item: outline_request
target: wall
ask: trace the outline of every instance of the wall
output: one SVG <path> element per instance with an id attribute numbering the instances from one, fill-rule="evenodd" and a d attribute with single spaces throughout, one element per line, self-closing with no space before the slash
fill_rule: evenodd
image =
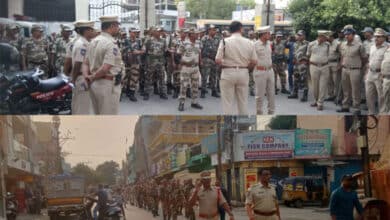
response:
<path id="1" fill-rule="evenodd" d="M 13 18 L 14 14 L 23 15 L 24 13 L 23 8 L 24 10 L 24 0 L 8 0 L 8 16 L 9 18 Z"/>
<path id="2" fill-rule="evenodd" d="M 89 1 L 87 0 L 76 0 L 76 20 L 89 20 Z"/>

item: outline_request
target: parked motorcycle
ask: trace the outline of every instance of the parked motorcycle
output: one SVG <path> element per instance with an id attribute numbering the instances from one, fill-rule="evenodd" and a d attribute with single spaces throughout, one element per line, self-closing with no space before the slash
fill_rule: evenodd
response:
<path id="1" fill-rule="evenodd" d="M 11 114 L 70 114 L 71 110 L 71 102 L 73 85 L 65 75 L 60 75 L 51 79 L 43 80 L 38 77 L 45 73 L 38 69 L 32 74 L 30 73 L 18 74 L 10 80 L 3 76 L 0 80 L 3 84 L 4 87 L 8 87 L 4 93 L 0 95 L 0 102 L 2 107 L 6 109 L 4 113 Z"/>
<path id="2" fill-rule="evenodd" d="M 6 198 L 6 214 L 7 220 L 16 220 L 18 207 L 17 202 L 13 194 L 12 194 L 8 192 Z"/>

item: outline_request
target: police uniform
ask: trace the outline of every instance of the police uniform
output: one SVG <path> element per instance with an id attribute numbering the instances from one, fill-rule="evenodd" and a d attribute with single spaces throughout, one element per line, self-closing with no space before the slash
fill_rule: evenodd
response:
<path id="1" fill-rule="evenodd" d="M 184 191 L 185 209 L 185 217 L 190 220 L 195 220 L 195 213 L 193 207 L 190 207 L 188 204 L 189 199 L 190 199 L 191 194 L 192 190 L 193 192 L 194 186 L 192 183 L 192 181 L 188 181 L 185 185 L 184 187 Z"/>
<path id="2" fill-rule="evenodd" d="M 118 114 L 121 89 L 121 85 L 120 83 L 124 69 L 124 65 L 122 61 L 122 56 L 118 46 L 113 36 L 103 31 L 102 33 L 91 42 L 87 52 L 86 59 L 89 65 L 90 72 L 93 74 L 105 64 L 108 64 L 112 66 L 107 75 L 92 82 L 90 92 L 93 108 L 96 114 Z M 100 18 L 101 23 L 108 22 L 118 22 L 118 16 L 104 16 Z"/>
<path id="3" fill-rule="evenodd" d="M 329 62 L 328 60 L 330 48 L 330 44 L 325 40 L 325 41 L 321 43 L 317 40 L 310 43 L 308 47 L 307 54 L 309 58 L 310 64 L 310 68 L 311 80 L 313 89 L 314 101 L 316 102 L 311 105 L 313 107 L 317 107 L 318 110 L 323 110 L 323 104 L 326 97 L 327 88 L 329 79 Z M 318 33 L 319 37 L 327 37 L 324 35 L 328 32 L 319 30 Z"/>
<path id="4" fill-rule="evenodd" d="M 72 114 L 79 115 L 90 114 L 91 106 L 91 101 L 90 92 L 88 91 L 89 87 L 82 73 L 78 73 L 80 74 L 75 79 L 75 86 L 73 90 L 72 105 Z M 76 62 L 83 63 L 86 56 L 89 44 L 88 40 L 82 36 L 80 36 L 73 46 L 71 51 L 72 67 L 73 69 Z M 94 28 L 94 22 L 83 21 L 79 21 L 75 23 L 75 27 L 78 28 L 86 27 L 90 28 Z"/>
<path id="5" fill-rule="evenodd" d="M 254 77 L 253 73 L 254 75 L 254 70 L 249 72 L 249 86 L 250 94 L 251 96 L 255 96 L 255 82 Z M 257 41 L 255 37 L 254 36 L 254 30 L 253 32 L 252 30 L 248 32 L 249 38 L 254 44 Z"/>
<path id="6" fill-rule="evenodd" d="M 278 220 L 276 202 L 277 204 L 277 199 L 275 187 L 271 186 L 266 187 L 260 183 L 258 183 L 249 188 L 249 189 L 247 193 L 245 204 L 248 205 L 252 206 L 252 207 L 254 211 L 255 220 Z"/>
<path id="7" fill-rule="evenodd" d="M 136 38 L 132 39 L 131 37 L 128 42 L 128 47 L 126 51 L 127 52 L 130 59 L 127 61 L 126 74 L 128 85 L 127 84 L 129 91 L 129 97 L 131 101 L 135 101 L 136 102 L 137 100 L 135 96 L 135 92 L 139 83 L 141 66 L 141 55 L 137 54 L 134 54 L 134 52 L 143 50 L 142 49 L 142 44 L 140 39 Z M 131 30 L 132 32 L 136 32 L 139 30 L 133 29 L 135 30 Z"/>
<path id="8" fill-rule="evenodd" d="M 54 63 L 55 69 L 57 73 L 60 72 L 62 73 L 64 68 L 64 63 L 66 55 L 66 49 L 67 45 L 71 40 L 70 38 L 66 39 L 62 38 L 64 37 L 60 37 L 58 38 L 57 38 L 53 45 L 51 53 L 54 55 L 55 62 Z M 62 32 L 72 32 L 71 28 L 65 25 L 63 25 L 61 26 Z"/>
<path id="9" fill-rule="evenodd" d="M 220 40 L 217 36 L 211 37 L 211 35 L 206 35 L 201 39 L 202 51 L 202 55 L 201 53 L 202 59 L 202 83 L 201 87 L 202 91 L 202 97 L 204 97 L 206 93 L 207 87 L 207 81 L 209 80 L 210 87 L 213 96 L 220 97 L 217 93 L 217 88 L 218 76 L 217 74 L 218 70 L 217 66 L 215 62 L 215 56 L 216 56 Z M 210 27 L 211 30 L 211 28 L 215 29 L 215 28 L 212 24 Z"/>
<path id="10" fill-rule="evenodd" d="M 223 113 L 231 115 L 237 114 L 244 115 L 248 115 L 248 96 L 249 82 L 248 65 L 253 61 L 257 60 L 256 52 L 253 43 L 248 39 L 242 37 L 240 33 L 233 33 L 233 35 L 220 42 L 216 57 L 217 60 L 222 60 L 222 72 L 220 81 L 220 85 L 222 101 Z M 236 102 L 237 106 L 233 106 Z"/>
<path id="11" fill-rule="evenodd" d="M 26 65 L 27 69 L 33 69 L 37 67 L 38 67 L 44 71 L 46 75 L 45 76 L 46 78 L 49 71 L 48 64 L 48 60 L 49 44 L 47 40 L 47 39 L 42 36 L 40 39 L 35 39 L 32 37 L 25 39 L 25 40 L 22 45 L 22 53 L 23 57 L 27 59 Z M 37 25 L 33 25 L 31 31 L 31 32 L 38 31 L 43 32 L 43 28 L 41 26 Z"/>
<path id="12" fill-rule="evenodd" d="M 260 39 L 254 44 L 258 60 L 257 66 L 254 71 L 254 77 L 256 88 L 256 94 L 257 112 L 258 116 L 263 114 L 263 104 L 265 96 L 267 97 L 268 105 L 268 114 L 271 115 L 275 113 L 275 83 L 274 72 L 272 64 L 272 53 L 271 46 L 269 41 L 265 42 L 265 43 Z M 267 27 L 262 27 L 258 29 L 258 33 L 265 33 L 270 32 L 270 26 L 265 26 Z"/>
<path id="13" fill-rule="evenodd" d="M 373 115 L 378 114 L 383 104 L 383 96 L 382 79 L 380 78 L 381 72 L 381 68 L 382 62 L 384 58 L 384 55 L 388 47 L 388 43 L 386 41 L 379 46 L 375 44 L 371 46 L 370 50 L 368 69 L 368 73 L 365 78 L 366 98 L 367 98 L 368 114 Z M 386 37 L 386 32 L 380 28 L 375 29 L 375 37 Z M 376 107 L 376 103 L 378 103 L 378 110 Z"/>
<path id="14" fill-rule="evenodd" d="M 148 100 L 150 92 L 152 91 L 153 85 L 155 82 L 158 84 L 159 94 L 161 99 L 167 99 L 166 94 L 165 71 L 165 65 L 166 59 L 165 54 L 167 47 L 165 40 L 161 38 L 157 39 L 153 37 L 147 40 L 143 46 L 143 50 L 146 52 L 147 64 L 148 65 L 147 70 L 148 68 L 145 78 L 145 93 L 144 100 Z"/>
<path id="15" fill-rule="evenodd" d="M 308 91 L 308 65 L 307 50 L 309 42 L 305 40 L 301 40 L 303 41 L 297 41 L 294 45 L 294 60 L 295 64 L 294 65 L 294 88 L 292 94 L 287 98 L 298 98 L 298 91 L 301 90 L 303 91 L 303 97 L 301 97 L 301 101 L 303 102 L 307 101 Z M 301 30 L 296 33 L 301 36 L 305 36 L 305 31 Z"/>
<path id="16" fill-rule="evenodd" d="M 172 42 L 172 50 L 174 50 L 174 58 L 173 62 L 175 62 L 176 66 L 176 67 L 173 71 L 173 85 L 174 91 L 173 98 L 178 98 L 180 93 L 180 83 L 181 85 L 180 76 L 181 72 L 180 59 L 179 60 L 180 56 L 181 55 L 177 54 L 177 51 L 180 47 L 187 39 L 185 36 L 184 39 L 180 36 Z M 179 34 L 180 33 L 188 34 L 188 31 L 190 31 L 186 29 L 184 30 L 180 30 Z"/>
<path id="17" fill-rule="evenodd" d="M 340 47 L 340 50 L 342 58 L 342 77 L 343 97 L 342 109 L 339 110 L 339 112 L 345 112 L 349 111 L 350 103 L 352 98 L 352 107 L 354 111 L 360 111 L 361 93 L 361 71 L 363 64 L 363 59 L 365 59 L 366 55 L 363 45 L 358 40 L 354 40 L 351 42 L 346 41 L 342 43 Z M 344 31 L 344 33 L 354 34 L 354 30 L 350 28 Z"/>
<path id="18" fill-rule="evenodd" d="M 273 60 L 273 64 L 275 79 L 275 91 L 277 91 L 277 77 L 279 76 L 282 89 L 282 93 L 289 93 L 286 89 L 286 82 L 287 84 L 286 74 L 285 69 L 286 71 L 286 65 L 285 46 L 285 42 L 281 40 L 282 41 L 278 42 L 275 40 L 273 43 L 273 57 L 272 55 Z M 283 37 L 283 35 L 281 32 L 277 32 L 275 37 Z"/>
<path id="19" fill-rule="evenodd" d="M 382 62 L 381 69 L 381 70 L 383 81 L 382 85 L 383 89 L 383 103 L 381 109 L 381 113 L 384 114 L 390 114 L 390 47 L 388 47 L 384 55 L 384 58 Z"/>
<path id="20" fill-rule="evenodd" d="M 7 43 L 14 47 L 17 51 L 19 53 L 21 52 L 21 48 L 23 43 L 23 38 L 18 36 L 15 36 L 15 31 L 17 34 L 19 29 L 18 25 L 14 24 L 10 24 L 12 25 L 7 25 L 6 30 L 7 35 L 2 39 L 0 39 L 0 42 L 3 43 Z M 18 71 L 20 68 L 20 59 L 19 62 L 12 65 L 7 65 L 6 70 L 11 72 Z"/>
<path id="21" fill-rule="evenodd" d="M 179 111 L 184 111 L 184 103 L 187 91 L 187 87 L 190 87 L 192 94 L 192 100 L 191 107 L 199 109 L 202 109 L 202 106 L 199 105 L 197 101 L 199 88 L 199 79 L 200 75 L 199 66 L 199 59 L 201 50 L 199 42 L 191 42 L 189 38 L 179 46 L 177 53 L 182 55 L 181 60 L 181 67 L 180 82 L 181 80 L 179 101 L 180 101 L 179 107 Z M 190 33 L 195 34 L 195 30 L 191 30 Z"/>
<path id="22" fill-rule="evenodd" d="M 328 86 L 328 95 L 330 99 L 329 100 L 335 99 L 337 95 L 338 96 L 339 96 L 341 87 L 340 82 L 341 84 L 341 75 L 339 71 L 340 54 L 339 47 L 340 43 L 338 40 L 334 39 L 333 41 L 329 42 L 330 43 L 329 52 L 329 58 L 328 60 L 329 64 L 330 74 Z M 329 35 L 332 34 L 330 31 Z"/>

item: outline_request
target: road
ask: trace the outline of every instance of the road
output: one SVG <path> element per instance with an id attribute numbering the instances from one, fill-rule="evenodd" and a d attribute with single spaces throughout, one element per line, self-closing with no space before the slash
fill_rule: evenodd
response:
<path id="1" fill-rule="evenodd" d="M 281 214 L 282 220 L 326 220 L 330 219 L 328 211 L 321 209 L 317 207 L 306 207 L 302 209 L 292 208 L 286 207 L 283 205 L 281 205 Z M 139 208 L 132 206 L 127 206 L 126 210 L 126 220 L 164 220 L 161 216 L 154 218 L 151 213 Z M 50 220 L 46 214 L 41 215 L 42 216 L 22 215 L 18 216 L 17 220 Z M 235 220 L 249 220 L 246 214 L 245 209 L 240 207 L 233 210 L 235 216 Z M 184 216 L 179 216 L 178 220 L 185 220 Z M 160 212 L 161 215 L 161 209 Z"/>

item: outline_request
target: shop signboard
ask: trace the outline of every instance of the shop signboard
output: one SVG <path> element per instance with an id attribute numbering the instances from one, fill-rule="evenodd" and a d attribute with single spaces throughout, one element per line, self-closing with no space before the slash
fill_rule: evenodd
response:
<path id="1" fill-rule="evenodd" d="M 312 159 L 329 158 L 331 154 L 331 129 L 315 129 L 311 130 L 305 129 L 296 129 L 295 134 L 295 144 L 294 157 L 300 159 Z"/>
<path id="2" fill-rule="evenodd" d="M 241 133 L 237 134 L 236 145 L 237 145 L 234 149 L 234 161 L 266 160 L 283 159 L 289 159 L 293 158 L 294 144 L 294 131 L 260 131 L 256 132 L 251 132 Z"/>
<path id="3" fill-rule="evenodd" d="M 245 188 L 246 190 L 258 182 L 257 175 L 257 169 L 255 168 L 249 168 L 245 169 Z"/>

